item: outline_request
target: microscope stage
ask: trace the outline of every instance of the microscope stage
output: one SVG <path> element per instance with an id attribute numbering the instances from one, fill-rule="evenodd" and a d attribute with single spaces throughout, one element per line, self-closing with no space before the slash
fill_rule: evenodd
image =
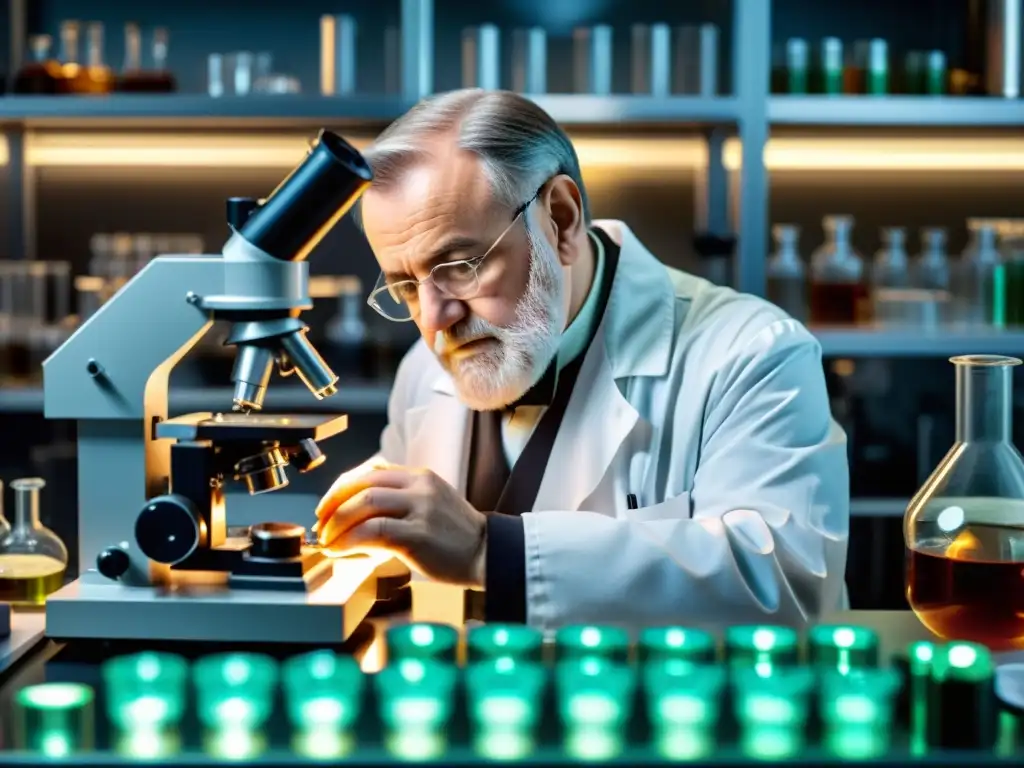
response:
<path id="1" fill-rule="evenodd" d="M 296 442 L 307 439 L 319 441 L 332 437 L 346 430 L 348 425 L 348 415 L 235 413 L 219 413 L 201 412 L 171 418 L 158 423 L 156 427 L 156 437 L 183 440 L 210 440 L 218 443 L 258 439 L 271 441 Z"/>
<path id="2" fill-rule="evenodd" d="M 172 592 L 153 587 L 128 587 L 90 571 L 46 599 L 46 636 L 59 640 L 87 639 L 198 642 L 251 642 L 305 644 L 339 644 L 345 641 L 366 617 L 377 600 L 376 570 L 382 561 L 375 557 L 337 559 L 332 577 L 311 593 L 252 589 L 231 589 L 225 586 L 192 586 Z"/>

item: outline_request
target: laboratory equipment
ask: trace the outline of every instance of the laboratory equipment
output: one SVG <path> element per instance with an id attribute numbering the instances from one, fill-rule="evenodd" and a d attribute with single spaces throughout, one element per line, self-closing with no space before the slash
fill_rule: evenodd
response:
<path id="1" fill-rule="evenodd" d="M 987 59 L 985 64 L 986 90 L 989 95 L 1010 99 L 1020 98 L 1022 26 L 1024 23 L 1024 0 L 986 0 L 986 10 L 987 33 L 985 38 Z"/>
<path id="2" fill-rule="evenodd" d="M 332 357 L 336 359 L 341 370 L 350 371 L 355 375 L 369 378 L 372 374 L 369 353 L 367 325 L 363 316 L 365 304 L 362 293 L 362 284 L 358 278 L 349 276 L 337 280 L 338 296 L 338 307 L 336 315 L 329 320 L 325 328 L 325 335 L 333 348 Z"/>
<path id="3" fill-rule="evenodd" d="M 501 86 L 501 66 L 500 29 L 495 24 L 484 24 L 479 26 L 467 27 L 462 31 L 462 86 L 469 88 L 481 88 L 487 90 L 498 90 Z"/>
<path id="4" fill-rule="evenodd" d="M 0 481 L 0 540 L 10 532 L 11 527 L 5 515 L 4 492 L 4 486 L 3 481 Z"/>
<path id="5" fill-rule="evenodd" d="M 355 19 L 348 14 L 320 16 L 320 89 L 322 95 L 338 95 L 349 96 L 356 92 L 356 51 L 357 25 Z"/>
<path id="6" fill-rule="evenodd" d="M 1005 324 L 1006 311 L 1002 281 L 1003 275 L 1003 260 L 999 249 L 996 222 L 985 219 L 972 218 L 967 221 L 969 240 L 960 260 L 955 266 L 951 275 L 955 321 L 969 325 L 988 325 L 1001 326 Z"/>
<path id="7" fill-rule="evenodd" d="M 844 87 L 844 74 L 843 45 L 842 41 L 834 37 L 828 37 L 821 40 L 818 65 L 815 69 L 815 81 L 814 88 L 815 92 L 827 95 L 841 95 Z"/>
<path id="8" fill-rule="evenodd" d="M 907 594 L 909 603 L 924 625 L 940 637 L 975 641 L 997 649 L 1024 647 L 1024 594 L 1019 588 L 1024 559 L 1024 459 L 1011 441 L 1012 397 L 1012 372 L 1021 360 L 993 355 L 970 355 L 952 358 L 956 375 L 956 432 L 953 446 L 910 502 L 905 514 L 904 533 L 908 553 Z"/>
<path id="9" fill-rule="evenodd" d="M 539 27 L 514 29 L 512 35 L 512 49 L 511 86 L 513 91 L 526 94 L 542 94 L 547 92 L 547 35 L 544 29 Z"/>
<path id="10" fill-rule="evenodd" d="M 823 226 L 826 236 L 826 241 L 813 252 L 811 260 L 810 317 L 812 323 L 824 325 L 840 325 L 855 324 L 868 318 L 867 304 L 868 294 L 864 279 L 864 267 L 862 257 L 854 250 L 851 241 L 854 218 L 848 215 L 830 215 L 823 218 Z"/>
<path id="11" fill-rule="evenodd" d="M 375 557 L 347 557 L 333 562 L 306 544 L 303 527 L 271 521 L 252 526 L 244 536 L 228 535 L 225 485 L 237 480 L 249 494 L 266 493 L 287 486 L 287 467 L 308 472 L 325 461 L 318 442 L 346 430 L 346 415 L 259 414 L 273 370 L 296 375 L 318 400 L 336 393 L 338 378 L 308 341 L 300 312 L 309 308 L 307 256 L 368 186 L 372 173 L 360 154 L 334 132 L 322 131 L 306 158 L 265 201 L 234 197 L 227 202 L 232 233 L 219 256 L 159 256 L 133 278 L 44 363 L 44 407 L 47 418 L 78 420 L 79 559 L 83 575 L 47 600 L 47 632 L 54 637 L 331 643 L 343 641 L 373 605 Z M 195 413 L 168 419 L 169 374 L 179 360 L 209 331 L 215 319 L 229 323 L 228 345 L 235 348 L 233 412 Z"/>
<path id="12" fill-rule="evenodd" d="M 78 21 L 67 20 L 60 23 L 60 34 L 61 46 L 59 60 L 61 64 L 61 78 L 59 82 L 60 93 L 74 93 L 78 92 L 77 83 L 83 76 L 83 70 L 80 59 L 80 25 Z"/>
<path id="13" fill-rule="evenodd" d="M 873 316 L 874 323 L 883 327 L 895 327 L 937 330 L 950 315 L 951 298 L 949 292 L 933 290 L 906 288 L 882 288 L 874 289 L 872 296 Z"/>
<path id="14" fill-rule="evenodd" d="M 801 38 L 789 38 L 782 48 L 773 54 L 772 83 L 772 92 L 780 94 L 807 94 L 809 90 L 809 47 L 807 41 Z"/>
<path id="15" fill-rule="evenodd" d="M 15 495 L 14 525 L 0 540 L 0 601 L 21 605 L 42 605 L 48 596 L 62 586 L 68 560 L 67 550 L 60 538 L 40 521 L 40 494 L 46 483 L 42 478 L 19 478 L 9 484 Z"/>
<path id="16" fill-rule="evenodd" d="M 18 94 L 55 95 L 61 92 L 62 77 L 60 64 L 51 56 L 52 42 L 51 35 L 35 35 L 28 38 L 28 44 L 31 60 L 25 63 L 15 76 L 13 83 L 13 92 Z"/>
<path id="17" fill-rule="evenodd" d="M 708 96 L 718 96 L 719 36 L 718 26 L 711 24 L 703 24 L 698 26 L 683 26 L 675 28 L 673 36 L 673 92 L 677 94 Z"/>
<path id="18" fill-rule="evenodd" d="M 946 251 L 946 230 L 941 227 L 923 227 L 921 231 L 921 252 L 911 265 L 911 282 L 914 287 L 929 290 L 948 290 L 950 286 L 950 267 Z"/>
<path id="19" fill-rule="evenodd" d="M 908 268 L 908 260 L 905 246 L 906 238 L 906 230 L 902 227 L 887 227 L 882 229 L 882 239 L 883 245 L 875 255 L 871 270 L 871 285 L 873 289 L 884 288 L 909 288 L 910 278 Z"/>
<path id="20" fill-rule="evenodd" d="M 104 24 L 97 22 L 90 22 L 86 27 L 86 64 L 82 71 L 82 76 L 76 80 L 75 88 L 78 93 L 91 94 L 100 94 L 109 93 L 114 87 L 114 75 L 104 60 Z"/>
<path id="21" fill-rule="evenodd" d="M 630 71 L 631 75 L 631 89 L 633 93 L 665 97 L 671 93 L 671 29 L 666 23 L 652 24 L 634 24 L 631 29 Z"/>
<path id="22" fill-rule="evenodd" d="M 799 253 L 800 228 L 796 225 L 778 224 L 771 229 L 776 242 L 776 248 L 767 265 L 767 290 L 768 299 L 795 318 L 803 322 L 807 320 L 807 297 L 805 269 Z"/>
<path id="23" fill-rule="evenodd" d="M 95 674 L 77 659 L 47 661 L 47 684 L 15 683 L 6 694 L 35 721 L 19 732 L 15 764 L 37 766 L 59 756 L 81 763 L 110 763 L 152 757 L 160 741 L 160 756 L 176 763 L 209 763 L 216 756 L 239 760 L 312 758 L 321 763 L 365 763 L 400 757 L 419 764 L 429 757 L 444 765 L 486 765 L 513 757 L 534 764 L 568 766 L 628 752 L 630 764 L 669 765 L 705 756 L 729 755 L 728 764 L 764 764 L 766 760 L 806 755 L 808 764 L 831 767 L 881 757 L 890 762 L 990 765 L 1021 748 L 1019 735 L 1000 745 L 992 739 L 998 713 L 993 659 L 984 648 L 968 643 L 915 643 L 893 660 L 875 654 L 885 644 L 868 625 L 815 626 L 785 638 L 772 627 L 747 627 L 742 636 L 753 641 L 785 639 L 795 661 L 768 669 L 757 657 L 699 663 L 682 657 L 630 655 L 628 663 L 605 655 L 530 657 L 493 654 L 456 661 L 454 655 L 404 655 L 368 664 L 330 651 L 263 653 L 228 651 L 187 659 L 184 655 L 147 651 L 104 660 Z M 454 626 L 413 623 L 403 633 L 404 638 L 457 636 Z M 662 627 L 661 638 L 693 636 L 705 641 L 692 626 Z M 898 614 L 885 622 L 904 636 L 915 619 Z M 615 637 L 612 626 L 589 626 L 596 637 Z M 0 743 L 0 762 L 9 756 L 10 742 Z M 917 752 L 916 733 L 926 753 Z M 724 638 L 712 634 L 712 647 Z"/>
<path id="24" fill-rule="evenodd" d="M 613 34 L 612 27 L 607 25 L 597 25 L 590 27 L 578 27 L 573 30 L 573 74 L 576 93 L 596 95 L 610 95 L 612 91 L 612 71 L 613 61 L 612 54 Z"/>
<path id="25" fill-rule="evenodd" d="M 137 23 L 127 22 L 124 29 L 125 58 L 122 70 L 116 79 L 116 91 L 133 93 L 163 93 L 176 91 L 176 82 L 167 64 L 169 41 L 167 28 L 158 27 L 153 31 L 152 52 L 153 67 L 147 67 L 143 58 L 143 36 Z"/>
<path id="26" fill-rule="evenodd" d="M 1005 325 L 1019 327 L 1024 326 L 1024 219 L 1008 219 L 997 222 L 1003 259 L 1002 274 L 995 291 L 995 299 L 1005 307 Z"/>

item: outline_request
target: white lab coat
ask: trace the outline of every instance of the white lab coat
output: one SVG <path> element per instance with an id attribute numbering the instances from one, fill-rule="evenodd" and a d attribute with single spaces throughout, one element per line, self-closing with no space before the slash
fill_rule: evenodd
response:
<path id="1" fill-rule="evenodd" d="M 797 624 L 843 606 L 849 507 L 849 483 L 845 435 L 830 415 L 819 342 L 800 324 L 769 303 L 666 267 L 652 256 L 623 222 L 594 222 L 621 245 L 621 255 L 606 313 L 579 375 L 532 512 L 524 514 L 528 623 L 546 631 L 573 622 L 608 622 L 635 626 L 672 623 L 717 625 L 769 621 Z M 418 342 L 403 360 L 391 395 L 380 455 L 389 462 L 428 468 L 464 492 L 471 420 L 429 347 Z M 627 510 L 628 493 L 638 496 L 639 509 Z"/>

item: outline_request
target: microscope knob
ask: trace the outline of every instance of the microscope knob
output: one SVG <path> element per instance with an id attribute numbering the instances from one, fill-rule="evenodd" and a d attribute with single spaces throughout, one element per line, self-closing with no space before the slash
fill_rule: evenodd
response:
<path id="1" fill-rule="evenodd" d="M 138 515 L 135 528 L 135 537 L 140 550 L 150 559 L 159 563 L 173 565 L 181 562 L 191 555 L 205 538 L 205 528 L 191 501 L 184 496 L 171 494 L 152 498 Z"/>
<path id="2" fill-rule="evenodd" d="M 96 561 L 96 566 L 99 573 L 105 577 L 114 580 L 120 579 L 128 570 L 130 566 L 130 560 L 128 555 L 121 547 L 113 546 L 105 549 L 98 554 Z"/>

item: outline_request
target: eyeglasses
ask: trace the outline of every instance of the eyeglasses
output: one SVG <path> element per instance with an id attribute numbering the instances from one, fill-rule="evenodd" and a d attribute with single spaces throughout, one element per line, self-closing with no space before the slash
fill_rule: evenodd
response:
<path id="1" fill-rule="evenodd" d="M 406 322 L 413 319 L 419 312 L 419 288 L 430 282 L 446 297 L 463 301 L 474 298 L 480 290 L 481 281 L 480 268 L 539 195 L 539 190 L 532 198 L 515 210 L 513 219 L 484 254 L 470 259 L 446 262 L 434 266 L 423 280 L 407 279 L 389 283 L 382 272 L 367 300 L 368 305 L 387 319 L 397 322 Z"/>

